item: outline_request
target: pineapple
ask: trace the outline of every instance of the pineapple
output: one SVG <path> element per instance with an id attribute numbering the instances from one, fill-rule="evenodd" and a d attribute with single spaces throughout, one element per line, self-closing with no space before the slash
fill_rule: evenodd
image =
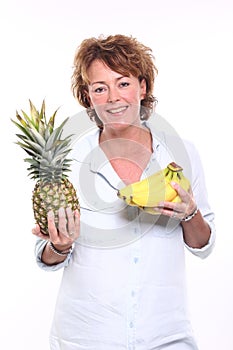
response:
<path id="1" fill-rule="evenodd" d="M 57 109 L 47 122 L 45 108 L 45 101 L 43 100 L 40 112 L 37 110 L 33 103 L 29 99 L 30 107 L 30 117 L 22 109 L 22 117 L 16 110 L 16 116 L 19 122 L 11 121 L 21 130 L 22 134 L 15 134 L 20 139 L 17 143 L 21 148 L 25 150 L 30 157 L 23 159 L 31 165 L 28 167 L 29 175 L 36 183 L 33 191 L 32 200 L 33 209 L 35 221 L 40 225 L 41 232 L 48 235 L 47 218 L 47 214 L 49 210 L 53 210 L 55 217 L 55 223 L 58 224 L 58 209 L 61 207 L 65 208 L 69 206 L 73 210 L 80 209 L 77 195 L 72 183 L 69 181 L 67 172 L 70 171 L 71 159 L 66 158 L 70 151 L 71 135 L 61 139 L 63 127 L 68 119 L 68 118 L 63 121 L 59 127 L 54 128 L 54 123 Z"/>

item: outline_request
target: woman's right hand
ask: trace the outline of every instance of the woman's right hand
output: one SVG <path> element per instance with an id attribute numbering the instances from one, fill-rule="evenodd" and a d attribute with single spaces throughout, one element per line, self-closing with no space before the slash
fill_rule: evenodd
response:
<path id="1" fill-rule="evenodd" d="M 48 229 L 49 235 L 45 235 L 42 233 L 38 224 L 32 229 L 32 233 L 38 237 L 46 240 L 52 243 L 56 250 L 60 251 L 60 252 L 69 250 L 72 246 L 75 241 L 79 236 L 80 230 L 80 214 L 78 210 L 73 211 L 70 207 L 65 208 L 60 208 L 58 212 L 58 228 L 56 227 L 54 219 L 54 215 L 53 211 L 49 211 L 47 216 L 48 222 Z M 51 250 L 47 244 L 45 249 L 43 253 L 43 261 L 48 264 L 51 263 Z M 61 257 L 57 256 L 55 261 L 61 261 L 65 259 Z M 55 255 L 54 257 L 52 260 L 55 260 Z"/>

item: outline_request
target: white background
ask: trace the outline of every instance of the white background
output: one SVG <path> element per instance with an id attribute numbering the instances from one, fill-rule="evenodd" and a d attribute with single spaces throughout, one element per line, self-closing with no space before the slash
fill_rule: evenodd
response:
<path id="1" fill-rule="evenodd" d="M 180 135 L 190 139 L 200 151 L 205 171 L 210 201 L 216 214 L 217 242 L 215 250 L 207 260 L 201 260 L 187 253 L 187 267 L 190 309 L 193 326 L 201 350 L 233 350 L 233 279 L 232 184 L 232 135 L 230 122 L 232 118 L 233 50 L 232 46 L 233 30 L 233 3 L 229 0 L 154 0 L 132 1 L 120 0 L 113 2 L 106 0 L 93 1 L 63 0 L 2 0 L 0 7 L 0 41 L 1 133 L 1 239 L 0 260 L 1 278 L 0 313 L 0 347 L 5 350 L 48 350 L 48 337 L 57 293 L 62 272 L 50 273 L 39 270 L 35 263 L 34 254 L 35 237 L 31 233 L 33 222 L 31 203 L 31 194 L 34 184 L 27 176 L 26 165 L 23 161 L 25 154 L 14 144 L 16 129 L 9 119 L 15 117 L 15 109 L 28 111 L 29 98 L 39 107 L 43 98 L 46 98 L 48 115 L 61 105 L 58 116 L 61 120 L 78 112 L 80 108 L 71 93 L 70 84 L 74 52 L 79 43 L 87 37 L 120 33 L 132 35 L 153 49 L 159 73 L 154 91 L 159 101 L 157 112 L 177 129 Z"/>

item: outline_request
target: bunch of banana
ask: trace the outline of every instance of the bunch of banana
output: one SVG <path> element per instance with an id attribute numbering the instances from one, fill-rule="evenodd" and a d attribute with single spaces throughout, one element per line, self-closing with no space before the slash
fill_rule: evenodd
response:
<path id="1" fill-rule="evenodd" d="M 190 187 L 190 183 L 188 179 L 183 175 L 183 168 L 174 162 L 172 162 L 165 168 L 148 177 L 143 180 L 136 182 L 125 187 L 118 191 L 118 197 L 124 200 L 128 205 L 133 206 L 137 206 L 141 209 L 149 213 L 156 215 L 157 213 L 154 209 L 161 201 L 180 202 L 181 200 L 178 194 L 175 189 L 171 186 L 170 182 L 173 181 L 178 183 L 183 189 L 187 191 Z"/>

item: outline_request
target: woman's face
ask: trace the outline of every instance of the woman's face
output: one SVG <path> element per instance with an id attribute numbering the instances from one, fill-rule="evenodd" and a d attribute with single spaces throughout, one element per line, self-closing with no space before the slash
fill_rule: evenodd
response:
<path id="1" fill-rule="evenodd" d="M 110 127 L 116 129 L 124 127 L 128 125 L 140 125 L 140 102 L 145 97 L 146 91 L 146 83 L 144 79 L 140 84 L 138 79 L 131 75 L 128 77 L 123 76 L 107 67 L 101 60 L 94 60 L 87 71 L 89 80 L 88 92 L 89 94 L 91 107 L 94 108 L 98 116 L 106 128 Z"/>

